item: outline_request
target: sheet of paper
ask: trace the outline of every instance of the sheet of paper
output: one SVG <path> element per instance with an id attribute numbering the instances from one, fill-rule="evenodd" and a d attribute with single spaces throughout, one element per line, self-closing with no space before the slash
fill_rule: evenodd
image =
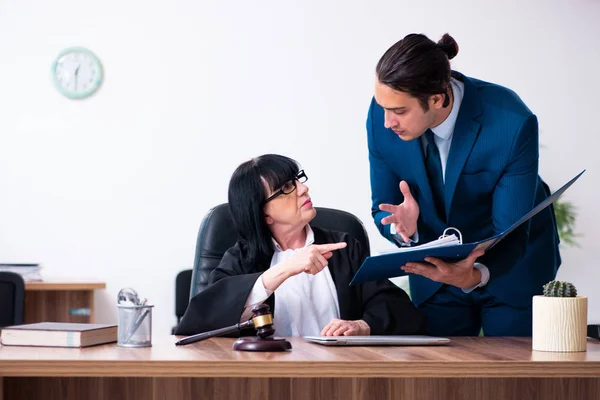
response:
<path id="1" fill-rule="evenodd" d="M 384 250 L 378 254 L 385 254 L 402 252 L 406 252 L 425 249 L 435 247 L 441 247 L 459 244 L 461 243 L 456 235 L 453 234 L 436 240 L 420 245 L 404 247 L 394 249 Z"/>

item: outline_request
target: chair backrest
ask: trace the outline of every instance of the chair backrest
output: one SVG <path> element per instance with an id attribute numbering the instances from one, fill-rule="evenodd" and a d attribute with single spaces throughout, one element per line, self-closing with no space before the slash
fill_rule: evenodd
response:
<path id="1" fill-rule="evenodd" d="M 197 238 L 195 258 L 193 267 L 190 294 L 190 299 L 207 286 L 209 275 L 218 265 L 224 253 L 236 243 L 239 238 L 230 213 L 228 202 L 212 208 L 202 220 Z M 328 208 L 316 207 L 317 215 L 309 225 L 333 231 L 347 232 L 357 239 L 369 253 L 370 247 L 367 233 L 361 221 L 354 215 L 344 211 Z"/>
<path id="2" fill-rule="evenodd" d="M 22 324 L 24 315 L 25 291 L 25 284 L 23 278 L 19 274 L 11 272 L 0 272 L 0 327 Z"/>
<path id="3" fill-rule="evenodd" d="M 192 269 L 186 269 L 178 273 L 176 277 L 175 288 L 175 312 L 177 319 L 178 324 L 185 313 L 189 302 L 192 272 Z"/>

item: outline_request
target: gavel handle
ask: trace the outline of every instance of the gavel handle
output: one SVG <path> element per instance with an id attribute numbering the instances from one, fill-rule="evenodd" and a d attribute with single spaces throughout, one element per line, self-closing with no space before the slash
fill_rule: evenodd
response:
<path id="1" fill-rule="evenodd" d="M 184 345 L 207 339 L 213 337 L 222 335 L 247 328 L 254 327 L 253 320 L 248 320 L 248 321 L 241 323 L 236 324 L 232 326 L 219 329 L 190 336 L 182 339 L 175 343 L 177 346 Z"/>

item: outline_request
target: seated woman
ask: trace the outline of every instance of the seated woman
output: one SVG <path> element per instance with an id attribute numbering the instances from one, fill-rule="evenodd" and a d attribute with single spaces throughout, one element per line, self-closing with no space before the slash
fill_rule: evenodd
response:
<path id="1" fill-rule="evenodd" d="M 278 155 L 264 155 L 241 164 L 233 174 L 229 184 L 228 200 L 234 223 L 242 239 L 225 253 L 219 266 L 210 274 L 208 286 L 192 299 L 187 310 L 176 331 L 180 335 L 189 335 L 225 327 L 248 320 L 252 317 L 252 307 L 265 302 L 270 305 L 276 336 L 337 335 L 391 335 L 421 333 L 425 322 L 422 314 L 415 308 L 405 292 L 386 279 L 349 287 L 350 282 L 363 261 L 368 255 L 357 240 L 348 234 L 311 227 L 309 223 L 316 215 L 306 183 L 307 177 L 294 160 Z"/>

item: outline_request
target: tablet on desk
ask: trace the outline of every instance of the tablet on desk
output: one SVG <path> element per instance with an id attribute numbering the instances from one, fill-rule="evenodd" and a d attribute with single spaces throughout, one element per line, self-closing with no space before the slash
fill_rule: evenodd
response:
<path id="1" fill-rule="evenodd" d="M 437 345 L 446 344 L 450 342 L 448 338 L 419 335 L 403 335 L 399 336 L 303 336 L 305 341 L 331 346 L 400 346 L 423 345 Z"/>

